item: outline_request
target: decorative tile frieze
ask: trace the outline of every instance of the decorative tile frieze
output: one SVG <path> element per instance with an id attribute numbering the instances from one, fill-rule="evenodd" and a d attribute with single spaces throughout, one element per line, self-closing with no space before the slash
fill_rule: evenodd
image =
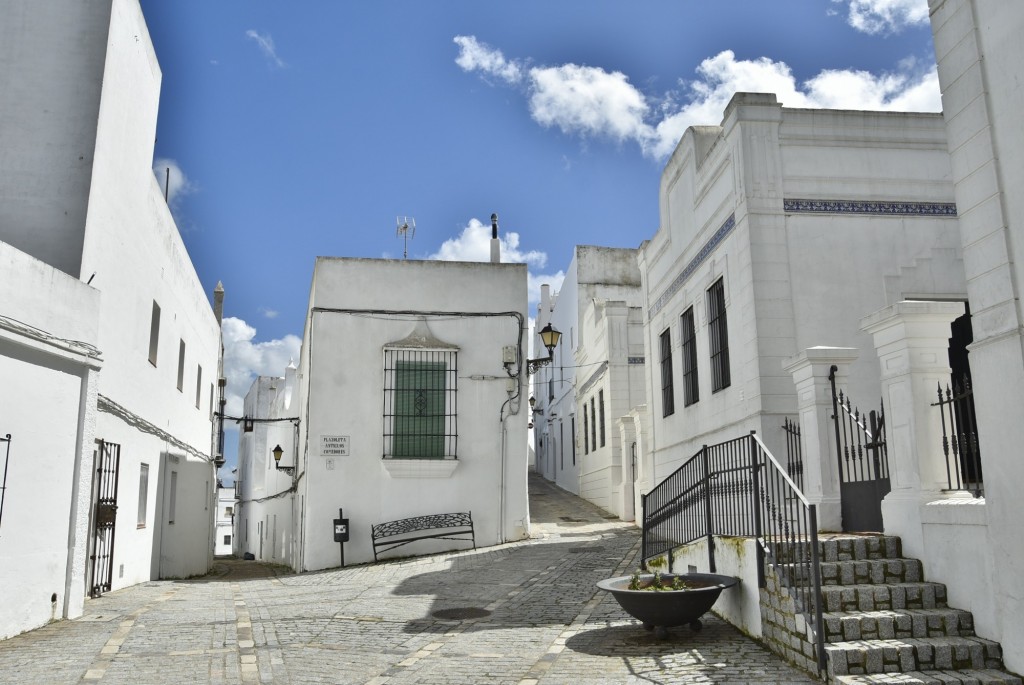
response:
<path id="1" fill-rule="evenodd" d="M 640 356 L 638 357 L 628 357 L 628 364 L 633 365 L 643 365 L 645 362 L 645 357 Z"/>
<path id="2" fill-rule="evenodd" d="M 729 232 L 735 227 L 735 216 L 731 213 L 724 223 L 704 245 L 695 257 L 691 260 L 650 308 L 649 319 L 653 318 L 679 290 L 692 274 L 699 267 L 724 239 Z"/>
<path id="3" fill-rule="evenodd" d="M 910 216 L 942 216 L 957 217 L 956 203 L 926 202 L 873 201 L 828 200 L 811 199 L 783 199 L 784 211 L 791 213 L 854 214 Z"/>

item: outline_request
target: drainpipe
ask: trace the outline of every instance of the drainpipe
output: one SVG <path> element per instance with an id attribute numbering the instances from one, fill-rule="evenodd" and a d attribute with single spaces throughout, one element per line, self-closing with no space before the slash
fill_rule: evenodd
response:
<path id="1" fill-rule="evenodd" d="M 491 216 L 491 220 L 492 234 L 490 242 L 490 262 L 495 264 L 500 263 L 500 241 L 498 238 L 498 215 L 494 212 Z"/>

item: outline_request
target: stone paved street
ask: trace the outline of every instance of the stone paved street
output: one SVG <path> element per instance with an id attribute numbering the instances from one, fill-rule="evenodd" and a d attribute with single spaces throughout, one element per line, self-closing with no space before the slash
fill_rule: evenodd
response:
<path id="1" fill-rule="evenodd" d="M 493 548 L 299 575 L 254 562 L 218 560 L 213 574 L 199 580 L 151 582 L 87 601 L 84 617 L 52 625 L 0 642 L 0 682 L 51 685 L 67 683 L 120 683 L 139 685 L 185 683 L 357 683 L 371 685 L 434 684 L 587 685 L 614 683 L 817 683 L 710 614 L 701 632 L 676 627 L 668 640 L 660 642 L 620 610 L 614 599 L 595 589 L 596 580 L 632 571 L 640 540 L 637 528 L 606 518 L 600 510 L 530 474 L 533 539 Z M 462 620 L 437 618 L 434 613 L 446 609 L 484 609 L 487 615 Z"/>

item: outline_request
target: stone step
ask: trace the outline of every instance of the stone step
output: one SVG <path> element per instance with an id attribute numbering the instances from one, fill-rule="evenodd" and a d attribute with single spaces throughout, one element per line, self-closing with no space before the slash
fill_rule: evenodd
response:
<path id="1" fill-rule="evenodd" d="M 824 562 L 832 562 L 877 559 L 893 559 L 902 558 L 902 546 L 900 538 L 894 536 L 874 535 L 821 534 L 818 540 L 819 561 Z M 772 545 L 774 554 L 780 563 L 797 560 L 810 559 L 807 541 L 799 541 L 779 542 Z"/>
<path id="2" fill-rule="evenodd" d="M 890 673 L 840 676 L 833 678 L 832 682 L 841 685 L 886 685 L 890 684 L 909 685 L 1024 685 L 1020 677 L 1001 671 L 988 669 L 980 670 L 969 669 L 960 671 L 915 671 L 904 673 Z"/>
<path id="3" fill-rule="evenodd" d="M 909 638 L 898 640 L 859 640 L 826 644 L 829 676 L 940 670 L 989 669 L 1002 670 L 1001 648 L 998 643 L 976 637 L 946 637 L 942 638 Z"/>
<path id="4" fill-rule="evenodd" d="M 923 581 L 923 567 L 920 560 L 904 558 L 876 559 L 824 562 L 820 564 L 822 585 L 880 584 L 891 583 L 919 582 Z M 782 568 L 783 575 L 797 582 L 803 581 L 809 577 L 811 564 L 792 564 Z"/>
<path id="5" fill-rule="evenodd" d="M 831 585 L 822 587 L 823 610 L 828 613 L 909 609 L 933 609 L 946 607 L 946 586 L 940 583 L 924 582 L 910 582 L 882 585 L 861 584 L 855 585 Z"/>
<path id="6" fill-rule="evenodd" d="M 835 642 L 863 640 L 944 637 L 957 636 L 964 637 L 975 636 L 971 612 L 950 608 L 931 609 L 899 609 L 891 610 L 824 613 L 823 618 L 826 642 Z"/>

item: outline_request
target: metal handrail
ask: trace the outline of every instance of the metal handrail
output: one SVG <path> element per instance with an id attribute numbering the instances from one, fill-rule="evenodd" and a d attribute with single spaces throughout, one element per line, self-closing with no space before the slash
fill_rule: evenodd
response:
<path id="1" fill-rule="evenodd" d="M 703 539 L 708 540 L 710 570 L 715 573 L 714 535 L 752 537 L 756 540 L 759 585 L 763 586 L 765 561 L 769 564 L 814 625 L 816 655 L 819 669 L 825 669 L 825 657 L 816 506 L 810 502 L 753 430 L 749 435 L 702 448 L 642 498 L 643 518 L 641 560 L 644 567 L 648 560 L 667 552 L 671 568 L 672 549 Z"/>

